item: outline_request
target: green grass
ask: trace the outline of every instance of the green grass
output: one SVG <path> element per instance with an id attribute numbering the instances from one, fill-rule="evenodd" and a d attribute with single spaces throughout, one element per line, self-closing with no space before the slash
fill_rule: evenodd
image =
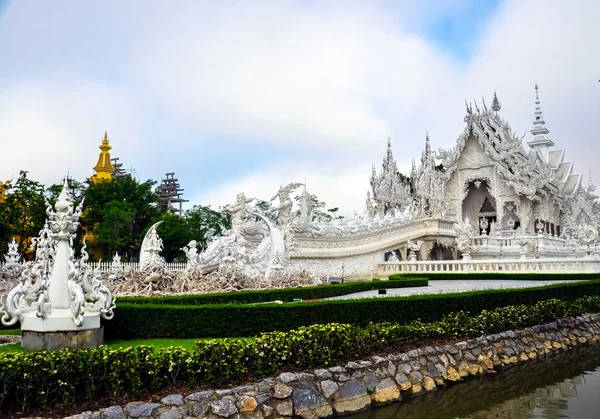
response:
<path id="1" fill-rule="evenodd" d="M 197 338 L 183 339 L 160 339 L 146 339 L 124 340 L 110 341 L 105 344 L 108 348 L 113 349 L 145 345 L 148 346 L 152 346 L 157 349 L 165 348 L 175 346 L 184 348 L 191 351 L 195 349 L 195 342 L 208 339 Z M 4 353 L 23 352 L 29 352 L 29 350 L 23 349 L 19 343 L 0 346 L 0 354 Z M 219 338 L 215 340 L 223 341 L 229 339 L 250 339 L 248 338 Z M 12 335 L 16 335 L 20 334 L 20 329 L 17 333 L 9 333 Z"/>
<path id="2" fill-rule="evenodd" d="M 21 335 L 21 330 L 19 329 L 7 329 L 9 330 L 4 329 L 0 329 L 0 335 L 6 335 L 17 336 Z"/>

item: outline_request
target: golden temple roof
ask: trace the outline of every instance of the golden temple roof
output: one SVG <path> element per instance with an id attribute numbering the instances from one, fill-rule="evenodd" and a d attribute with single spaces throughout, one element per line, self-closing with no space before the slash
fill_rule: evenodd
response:
<path id="1" fill-rule="evenodd" d="M 112 174 L 115 170 L 112 164 L 109 150 L 112 148 L 109 143 L 109 139 L 106 130 L 100 146 L 99 147 L 101 151 L 96 165 L 93 169 L 96 173 L 91 179 L 94 184 L 100 180 L 106 180 L 110 181 L 112 177 Z"/>

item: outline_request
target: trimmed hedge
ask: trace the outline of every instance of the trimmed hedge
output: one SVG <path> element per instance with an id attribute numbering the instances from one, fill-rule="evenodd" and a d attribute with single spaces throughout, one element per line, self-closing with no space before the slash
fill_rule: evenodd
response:
<path id="1" fill-rule="evenodd" d="M 457 312 L 466 308 L 475 313 L 507 305 L 532 304 L 542 300 L 556 298 L 570 300 L 588 295 L 600 295 L 600 280 L 595 280 L 521 289 L 504 289 L 442 294 L 416 295 L 404 297 L 369 298 L 357 300 L 333 300 L 309 303 L 244 305 L 240 304 L 191 306 L 156 304 L 133 304 L 121 303 L 113 320 L 104 323 L 106 338 L 113 339 L 155 338 L 183 338 L 251 336 L 270 331 L 284 331 L 314 324 L 335 323 L 346 323 L 358 325 L 384 321 L 405 323 L 418 319 L 425 321 L 436 321 L 451 312 Z"/>
<path id="2" fill-rule="evenodd" d="M 388 288 L 423 287 L 428 285 L 428 280 L 421 277 L 410 277 L 391 282 L 376 280 L 304 287 L 275 289 L 239 291 L 205 294 L 147 297 L 117 297 L 116 303 L 118 308 L 123 304 L 158 304 L 181 305 L 228 304 L 244 304 L 279 301 L 291 302 L 295 299 L 310 300 L 334 297 L 359 292 Z"/>
<path id="3" fill-rule="evenodd" d="M 493 280 L 497 279 L 510 280 L 533 280 L 537 281 L 554 280 L 585 280 L 600 279 L 600 274 L 596 273 L 547 273 L 541 272 L 537 273 L 533 272 L 518 273 L 490 272 L 470 272 L 466 273 L 450 272 L 434 272 L 397 273 L 389 275 L 389 280 L 405 280 L 413 278 L 426 278 L 430 280 Z"/>
<path id="4" fill-rule="evenodd" d="M 57 404 L 68 405 L 84 400 L 92 400 L 106 395 L 114 397 L 135 396 L 147 391 L 156 391 L 168 385 L 187 385 L 196 386 L 200 383 L 253 376 L 262 377 L 271 374 L 281 367 L 291 366 L 304 369 L 323 367 L 364 356 L 383 349 L 390 341 L 410 337 L 415 340 L 427 337 L 448 336 L 458 337 L 524 327 L 598 310 L 600 306 L 600 296 L 579 298 L 572 302 L 553 300 L 539 302 L 532 306 L 523 305 L 500 308 L 471 317 L 462 311 L 445 316 L 439 321 L 431 323 L 416 321 L 409 324 L 372 323 L 364 327 L 347 324 L 314 325 L 285 333 L 279 332 L 265 333 L 253 339 L 210 340 L 197 342 L 195 351 L 174 347 L 156 350 L 152 347 L 142 346 L 111 350 L 105 347 L 94 349 L 9 353 L 0 358 L 0 409 L 6 412 L 25 411 L 32 408 L 48 408 Z"/>

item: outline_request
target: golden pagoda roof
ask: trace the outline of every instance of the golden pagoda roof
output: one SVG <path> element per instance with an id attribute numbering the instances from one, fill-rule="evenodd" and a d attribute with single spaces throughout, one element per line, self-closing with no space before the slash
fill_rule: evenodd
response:
<path id="1" fill-rule="evenodd" d="M 112 148 L 109 143 L 109 139 L 106 130 L 100 146 L 99 147 L 101 151 L 96 165 L 93 169 L 96 173 L 96 175 L 92 176 L 92 181 L 96 182 L 98 180 L 110 180 L 115 169 L 114 168 L 110 156 L 110 149 Z"/>

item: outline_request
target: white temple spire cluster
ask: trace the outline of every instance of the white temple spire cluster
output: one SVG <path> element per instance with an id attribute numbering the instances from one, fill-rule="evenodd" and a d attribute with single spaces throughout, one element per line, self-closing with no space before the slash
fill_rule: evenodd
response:
<path id="1" fill-rule="evenodd" d="M 377 173 L 375 166 L 373 166 L 370 181 L 371 190 L 367 193 L 367 209 L 370 216 L 391 214 L 396 211 L 403 211 L 411 205 L 412 199 L 410 193 L 410 185 L 401 179 L 397 164 L 393 156 L 391 144 L 391 138 L 388 138 L 386 155 L 383 160 L 381 171 Z"/>

